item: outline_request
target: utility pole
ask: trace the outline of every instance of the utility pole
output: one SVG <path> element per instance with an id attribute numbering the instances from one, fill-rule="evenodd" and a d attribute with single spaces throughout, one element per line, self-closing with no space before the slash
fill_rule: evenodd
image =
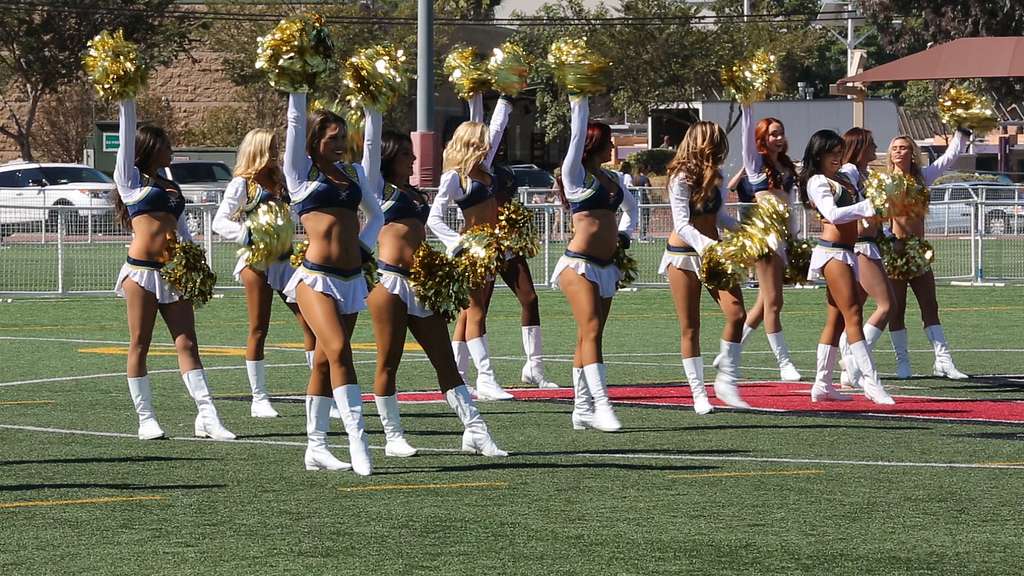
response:
<path id="1" fill-rule="evenodd" d="M 411 134 L 413 149 L 416 158 L 412 183 L 418 186 L 435 186 L 438 182 L 439 149 L 438 136 L 434 129 L 434 79 L 433 56 L 434 49 L 433 34 L 433 5 L 431 0 L 418 0 L 417 41 L 417 93 L 416 98 L 417 120 L 416 131 Z"/>

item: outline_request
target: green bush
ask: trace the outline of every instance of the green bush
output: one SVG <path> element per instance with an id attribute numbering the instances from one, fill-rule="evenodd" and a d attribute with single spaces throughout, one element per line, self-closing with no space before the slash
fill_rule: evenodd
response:
<path id="1" fill-rule="evenodd" d="M 936 179 L 932 185 L 938 185 L 962 182 L 999 182 L 998 175 L 988 174 L 982 174 L 966 172 L 951 172 L 943 175 Z"/>
<path id="2" fill-rule="evenodd" d="M 641 170 L 649 174 L 662 175 L 666 173 L 667 167 L 675 155 L 675 150 L 671 149 L 656 148 L 654 149 L 643 150 L 630 154 L 627 159 L 636 169 Z"/>

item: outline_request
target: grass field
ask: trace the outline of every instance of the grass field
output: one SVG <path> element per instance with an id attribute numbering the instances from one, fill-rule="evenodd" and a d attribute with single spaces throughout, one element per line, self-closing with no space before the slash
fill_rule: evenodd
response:
<path id="1" fill-rule="evenodd" d="M 422 452 L 412 459 L 384 458 L 381 428 L 371 401 L 365 405 L 376 470 L 372 477 L 303 471 L 304 409 L 299 400 L 275 402 L 283 417 L 272 421 L 250 419 L 242 349 L 246 327 L 242 295 L 231 294 L 199 311 L 198 330 L 219 412 L 240 440 L 230 443 L 191 440 L 193 410 L 161 330 L 150 362 L 157 414 L 172 440 L 142 443 L 134 438 L 136 424 L 123 376 L 126 333 L 123 302 L 110 297 L 0 302 L 0 575 L 115 574 L 737 574 L 1021 574 L 1024 545 L 1024 433 L 1018 425 L 832 415 L 825 409 L 792 413 L 720 410 L 700 418 L 688 408 L 618 407 L 625 429 L 619 435 L 571 431 L 568 402 L 518 401 L 480 404 L 496 440 L 513 454 L 504 460 L 458 454 L 461 426 L 444 404 L 404 404 L 407 439 Z M 923 377 L 888 384 L 892 393 L 1024 402 L 1023 288 L 939 288 L 944 321 L 960 369 L 979 376 L 962 383 Z M 617 296 L 605 340 L 610 382 L 617 385 L 678 383 L 682 377 L 678 353 L 678 329 L 667 291 L 650 289 Z M 277 303 L 267 355 L 271 393 L 300 396 L 307 379 L 298 330 Z M 813 350 L 822 320 L 822 290 L 787 290 L 784 321 L 794 357 L 806 380 L 813 375 Z M 492 351 L 501 381 L 515 383 L 522 360 L 517 304 L 504 290 L 497 295 L 489 319 Z M 568 384 L 574 327 L 561 294 L 544 290 L 541 296 L 549 376 Z M 763 331 L 753 336 L 742 361 L 745 378 L 777 378 Z M 413 349 L 399 371 L 400 390 L 434 390 L 429 364 Z M 369 318 L 362 316 L 354 339 L 360 379 L 368 393 L 374 357 Z M 708 374 L 721 320 L 706 296 L 703 342 Z M 921 329 L 911 329 L 912 357 L 917 374 L 930 373 L 931 353 Z M 876 355 L 882 372 L 893 372 L 894 362 L 884 337 Z M 336 455 L 348 459 L 337 421 L 331 439 Z"/>

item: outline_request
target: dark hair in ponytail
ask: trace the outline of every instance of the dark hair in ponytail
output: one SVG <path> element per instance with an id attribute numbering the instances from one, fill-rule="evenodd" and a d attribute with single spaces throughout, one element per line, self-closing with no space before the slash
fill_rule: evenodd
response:
<path id="1" fill-rule="evenodd" d="M 841 136 L 832 130 L 819 130 L 812 135 L 806 147 L 799 175 L 799 192 L 801 202 L 806 206 L 810 206 L 807 190 L 807 183 L 811 177 L 821 173 L 820 165 L 824 155 L 838 151 L 842 152 L 846 144 Z"/>
<path id="2" fill-rule="evenodd" d="M 170 146 L 170 139 L 166 131 L 160 127 L 148 125 L 139 128 L 136 133 L 135 142 L 135 152 L 134 165 L 143 175 L 154 176 L 145 172 L 152 168 L 154 156 L 163 145 Z M 114 207 L 116 220 L 128 230 L 132 230 L 131 220 L 126 207 L 119 194 L 114 194 Z"/>

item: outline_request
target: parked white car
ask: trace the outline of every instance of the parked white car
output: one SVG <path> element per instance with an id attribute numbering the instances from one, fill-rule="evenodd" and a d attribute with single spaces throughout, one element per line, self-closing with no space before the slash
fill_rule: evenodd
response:
<path id="1" fill-rule="evenodd" d="M 44 222 L 48 230 L 57 230 L 58 210 L 46 211 L 35 209 L 56 206 L 79 207 L 83 210 L 68 210 L 65 221 L 70 232 L 86 229 L 91 218 L 95 224 L 96 220 L 110 221 L 112 215 L 110 210 L 87 210 L 94 207 L 110 208 L 116 188 L 111 178 L 96 169 L 81 164 L 13 162 L 0 166 L 0 207 L 0 225 L 10 228 L 11 225 Z"/>

